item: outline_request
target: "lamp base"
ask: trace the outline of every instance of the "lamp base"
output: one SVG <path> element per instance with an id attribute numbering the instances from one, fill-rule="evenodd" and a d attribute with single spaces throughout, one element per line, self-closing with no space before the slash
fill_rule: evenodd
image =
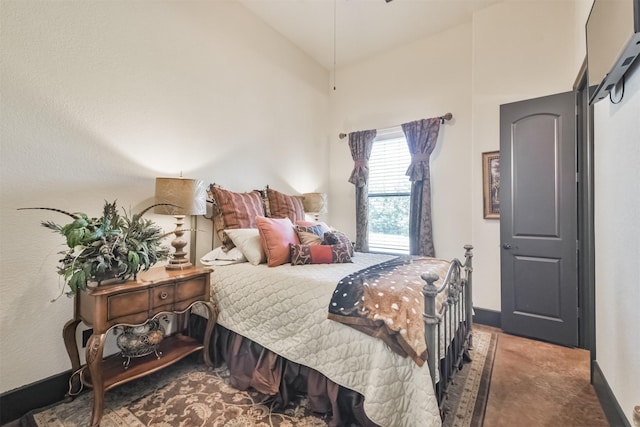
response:
<path id="1" fill-rule="evenodd" d="M 184 231 L 183 227 L 185 215 L 175 215 L 176 223 L 176 229 L 174 230 L 175 238 L 171 243 L 175 250 L 169 262 L 165 268 L 168 270 L 180 270 L 189 268 L 194 266 L 187 257 L 187 253 L 183 249 L 187 243 L 182 237 L 184 235 Z"/>
<path id="2" fill-rule="evenodd" d="M 169 262 L 164 268 L 168 270 L 185 270 L 194 266 L 188 261 L 186 262 L 174 262 L 176 263 Z"/>
<path id="3" fill-rule="evenodd" d="M 184 262 L 177 262 L 173 263 L 170 261 L 165 267 L 166 270 L 180 270 L 187 269 L 193 267 L 192 263 L 188 261 Z"/>

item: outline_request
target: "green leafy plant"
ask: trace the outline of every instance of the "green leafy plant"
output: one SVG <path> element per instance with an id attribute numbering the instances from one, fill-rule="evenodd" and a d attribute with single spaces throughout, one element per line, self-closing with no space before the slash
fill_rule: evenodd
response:
<path id="1" fill-rule="evenodd" d="M 152 221 L 144 218 L 143 215 L 158 204 L 153 205 L 136 214 L 132 215 L 124 210 L 121 216 L 115 202 L 111 203 L 105 201 L 102 217 L 90 218 L 86 213 L 71 213 L 59 209 L 38 207 L 20 209 L 41 209 L 55 211 L 71 217 L 73 221 L 65 225 L 60 225 L 51 221 L 41 221 L 43 226 L 64 236 L 69 249 L 60 252 L 63 257 L 57 270 L 70 290 L 66 293 L 70 298 L 80 290 L 86 289 L 88 281 L 100 282 L 113 278 L 125 280 L 136 277 L 138 272 L 147 270 L 159 261 L 167 259 L 169 255 L 169 248 L 161 244 L 162 239 L 171 233 L 164 233 L 162 229 Z"/>

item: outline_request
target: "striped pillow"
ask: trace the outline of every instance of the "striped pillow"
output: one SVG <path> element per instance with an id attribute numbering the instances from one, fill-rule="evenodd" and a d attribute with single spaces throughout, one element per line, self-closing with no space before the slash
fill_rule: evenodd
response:
<path id="1" fill-rule="evenodd" d="M 255 220 L 257 216 L 265 216 L 263 202 L 260 193 L 256 191 L 244 193 L 239 193 L 230 191 L 217 187 L 212 187 L 212 194 L 218 210 L 223 219 L 224 225 L 223 229 L 257 228 Z"/>
<path id="2" fill-rule="evenodd" d="M 294 223 L 297 221 L 301 221 L 305 220 L 305 214 L 301 196 L 290 196 L 267 187 L 266 191 L 269 208 L 269 216 L 272 218 L 289 218 Z"/>

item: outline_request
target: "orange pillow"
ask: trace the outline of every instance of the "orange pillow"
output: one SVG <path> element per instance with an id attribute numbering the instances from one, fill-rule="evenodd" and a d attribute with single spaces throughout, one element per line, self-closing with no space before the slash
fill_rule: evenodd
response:
<path id="1" fill-rule="evenodd" d="M 289 218 L 269 218 L 258 216 L 256 219 L 256 223 L 260 236 L 263 248 L 267 257 L 267 263 L 269 267 L 277 266 L 291 262 L 289 244 L 299 244 L 299 240 L 293 224 Z"/>

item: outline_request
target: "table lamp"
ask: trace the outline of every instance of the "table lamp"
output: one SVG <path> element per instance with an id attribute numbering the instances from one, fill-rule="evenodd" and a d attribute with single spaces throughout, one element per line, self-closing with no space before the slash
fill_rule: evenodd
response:
<path id="1" fill-rule="evenodd" d="M 166 267 L 169 270 L 175 270 L 189 268 L 192 264 L 187 257 L 187 253 L 183 250 L 187 243 L 183 236 L 185 231 L 183 227 L 185 215 L 201 215 L 206 214 L 206 188 L 202 181 L 179 177 L 181 178 L 156 178 L 155 189 L 155 204 L 166 204 L 154 207 L 154 213 L 174 216 L 176 220 L 176 228 L 173 233 L 175 237 L 171 244 L 176 249 Z"/>
<path id="2" fill-rule="evenodd" d="M 319 214 L 326 213 L 327 211 L 327 195 L 324 193 L 312 192 L 314 193 L 303 193 L 303 205 L 305 212 L 314 215 L 314 220 L 317 222 L 319 218 Z"/>

